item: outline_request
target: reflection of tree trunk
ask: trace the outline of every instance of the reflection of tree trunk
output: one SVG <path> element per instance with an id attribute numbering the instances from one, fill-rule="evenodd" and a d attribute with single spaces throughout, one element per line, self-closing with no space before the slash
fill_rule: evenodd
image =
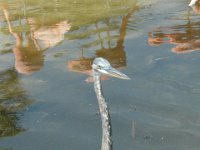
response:
<path id="1" fill-rule="evenodd" d="M 133 8 L 126 16 L 125 15 L 122 19 L 119 31 L 119 34 L 116 41 L 116 46 L 112 48 L 106 48 L 108 49 L 103 48 L 99 50 L 96 51 L 96 55 L 99 57 L 103 57 L 109 60 L 113 66 L 114 67 L 119 67 L 126 66 L 126 56 L 124 48 L 124 42 L 126 34 L 126 32 L 129 21 L 130 18 L 135 11 L 137 9 Z"/>
<path id="2" fill-rule="evenodd" d="M 41 49 L 39 45 L 32 35 L 31 32 L 19 33 L 14 32 L 12 26 L 12 24 L 9 17 L 9 13 L 4 7 L 3 9 L 4 15 L 8 25 L 9 32 L 15 37 L 16 41 L 15 47 L 13 48 L 13 52 L 15 56 L 15 67 L 18 72 L 24 74 L 30 74 L 36 71 L 40 70 L 43 65 L 43 51 L 40 51 Z M 23 41 L 27 41 L 26 44 L 27 45 L 24 45 Z M 18 20 L 21 21 L 21 18 Z"/>
<path id="3" fill-rule="evenodd" d="M 9 32 L 16 38 L 16 46 L 20 45 L 20 41 L 21 41 L 18 35 L 13 31 L 11 21 L 10 23 L 9 12 L 8 13 L 7 9 L 3 8 L 3 12 L 8 25 Z"/>
<path id="4" fill-rule="evenodd" d="M 99 24 L 95 23 L 95 26 L 98 33 L 98 38 L 100 39 L 101 45 L 102 50 L 104 48 L 103 45 L 103 39 L 101 38 L 101 34 L 99 28 L 98 29 L 98 25 Z"/>
<path id="5" fill-rule="evenodd" d="M 133 13 L 135 10 L 136 9 L 132 9 L 124 18 L 123 16 L 122 23 L 120 29 L 120 34 L 117 41 L 117 47 L 123 47 L 124 40 L 126 35 L 127 26 L 130 18 Z"/>
<path id="6" fill-rule="evenodd" d="M 108 49 L 111 49 L 111 37 L 110 32 L 109 28 L 110 30 L 109 24 L 110 26 L 110 19 L 106 19 L 105 22 L 108 28 L 108 30 L 106 30 L 106 35 L 108 47 Z"/>
<path id="7" fill-rule="evenodd" d="M 7 21 L 9 32 L 15 37 L 16 41 L 16 47 L 17 49 L 14 48 L 13 51 L 14 51 L 20 48 L 21 46 L 22 48 L 22 44 L 23 38 L 22 40 L 22 35 L 19 34 L 14 32 L 12 28 L 12 25 L 10 20 L 9 13 L 7 10 L 7 9 L 4 8 L 3 10 L 6 21 Z M 30 37 L 33 41 L 35 46 L 38 50 L 42 50 L 41 49 L 39 45 L 35 39 L 30 35 Z M 20 20 L 21 22 L 21 19 Z"/>

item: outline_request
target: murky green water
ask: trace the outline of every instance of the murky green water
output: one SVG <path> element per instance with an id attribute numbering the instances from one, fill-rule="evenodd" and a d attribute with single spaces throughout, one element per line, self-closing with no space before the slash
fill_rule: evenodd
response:
<path id="1" fill-rule="evenodd" d="M 200 17 L 198 13 L 199 5 L 189 11 L 187 6 L 190 0 L 170 0 L 166 2 L 159 0 L 140 1 L 132 0 L 111 1 L 107 0 L 48 0 L 0 0 L 0 7 L 0 125 L 0 150 L 77 150 L 81 149 L 88 150 L 98 150 L 101 146 L 101 123 L 98 106 L 91 77 L 91 63 L 95 57 L 103 57 L 109 60 L 114 67 L 127 74 L 133 80 L 127 81 L 104 77 L 103 86 L 104 94 L 110 110 L 112 129 L 113 150 L 191 150 L 200 150 L 200 88 L 199 69 L 200 61 L 199 57 L 200 43 Z"/>

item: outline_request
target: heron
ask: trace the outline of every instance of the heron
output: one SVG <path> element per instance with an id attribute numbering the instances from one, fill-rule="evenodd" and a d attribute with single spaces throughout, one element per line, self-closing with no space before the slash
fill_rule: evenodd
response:
<path id="1" fill-rule="evenodd" d="M 110 150 L 112 149 L 111 132 L 110 116 L 107 104 L 104 97 L 102 92 L 101 81 L 100 79 L 101 75 L 107 75 L 113 77 L 129 80 L 130 79 L 128 76 L 113 68 L 107 60 L 103 58 L 99 57 L 97 58 L 95 58 L 92 65 L 94 82 L 94 87 L 96 95 L 98 101 L 99 109 L 101 117 L 102 127 L 102 139 L 101 150 Z"/>
<path id="2" fill-rule="evenodd" d="M 190 7 L 194 6 L 199 0 L 191 0 L 191 2 L 189 4 Z"/>

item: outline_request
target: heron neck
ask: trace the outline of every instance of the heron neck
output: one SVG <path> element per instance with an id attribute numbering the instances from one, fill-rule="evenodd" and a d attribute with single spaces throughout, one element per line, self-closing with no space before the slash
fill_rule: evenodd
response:
<path id="1" fill-rule="evenodd" d="M 102 90 L 100 78 L 100 74 L 99 74 L 95 72 L 94 73 L 94 87 L 98 102 L 99 106 L 100 113 L 101 117 L 102 125 L 102 141 L 101 150 L 111 150 L 112 148 L 111 135 L 111 131 L 110 118 L 109 111 L 107 105 L 107 104 L 103 95 Z"/>

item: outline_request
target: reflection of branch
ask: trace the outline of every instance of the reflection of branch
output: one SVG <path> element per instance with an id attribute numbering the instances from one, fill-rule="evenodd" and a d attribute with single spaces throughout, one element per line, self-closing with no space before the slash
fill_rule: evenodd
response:
<path id="1" fill-rule="evenodd" d="M 41 51 L 42 49 L 38 43 L 38 41 L 34 38 L 33 31 L 32 33 L 31 31 L 30 36 L 34 44 L 37 49 L 37 50 Z M 45 51 L 44 49 L 43 51 Z"/>
<path id="2" fill-rule="evenodd" d="M 14 33 L 12 29 L 11 24 L 9 20 L 11 20 L 9 18 L 8 11 L 4 8 L 3 7 L 3 12 L 6 20 L 8 24 L 9 31 L 10 33 Z"/>
<path id="3" fill-rule="evenodd" d="M 99 24 L 95 23 L 96 30 L 98 31 L 98 37 L 100 40 L 102 50 L 103 48 L 103 41 L 101 37 L 100 31 L 98 27 L 98 25 Z"/>
<path id="4" fill-rule="evenodd" d="M 111 38 L 109 30 L 106 30 L 107 37 L 108 41 L 108 47 L 110 50 L 111 46 L 111 41 L 110 40 Z M 109 18 L 107 21 L 107 25 L 109 28 Z"/>
<path id="5" fill-rule="evenodd" d="M 133 13 L 139 8 L 135 7 L 129 11 L 129 13 L 124 16 L 120 21 L 120 25 L 116 24 L 116 22 L 113 26 L 112 21 L 111 17 L 107 19 L 102 22 L 106 23 L 106 27 L 99 28 L 97 23 L 95 24 L 97 36 L 97 40 L 86 45 L 85 43 L 84 47 L 90 47 L 94 45 L 95 47 L 98 43 L 98 47 L 100 47 L 100 49 L 95 51 L 96 56 L 101 57 L 103 57 L 109 60 L 113 66 L 113 67 L 118 68 L 125 66 L 126 66 L 126 59 L 124 47 L 124 42 L 127 28 L 130 18 L 133 14 Z M 68 68 L 70 71 L 74 71 L 80 73 L 86 74 L 90 76 L 91 76 L 91 66 L 90 66 L 93 59 L 94 58 L 87 58 L 83 57 L 83 53 L 80 58 L 77 60 L 73 60 L 68 62 Z M 114 37 L 110 34 L 112 30 L 116 30 L 120 33 Z M 108 48 L 104 48 L 103 44 L 103 40 L 109 40 L 107 41 L 108 45 Z M 115 38 L 115 46 L 112 48 L 111 40 Z M 105 36 L 102 40 L 101 33 L 102 32 L 106 33 L 106 38 Z M 92 80 L 93 83 L 93 78 L 91 81 L 91 77 L 87 78 L 87 81 L 91 82 Z M 89 36 L 88 34 L 94 32 L 89 32 L 83 37 L 87 37 Z M 106 78 L 101 78 L 104 79 Z"/>

